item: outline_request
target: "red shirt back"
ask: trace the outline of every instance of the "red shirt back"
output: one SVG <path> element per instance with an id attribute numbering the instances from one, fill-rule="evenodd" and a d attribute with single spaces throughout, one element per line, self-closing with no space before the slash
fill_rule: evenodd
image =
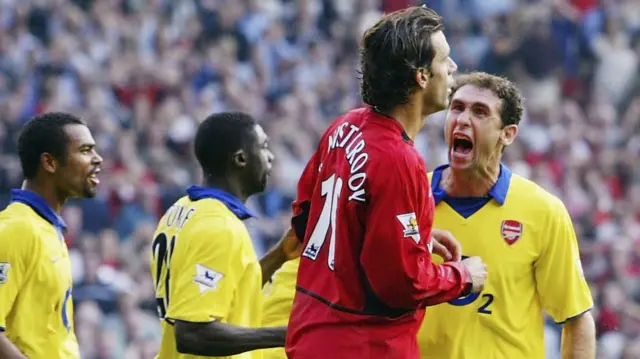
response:
<path id="1" fill-rule="evenodd" d="M 427 177 L 426 165 L 399 123 L 366 107 L 351 111 L 333 123 L 322 138 L 317 151 L 306 166 L 298 185 L 298 197 L 293 206 L 294 214 L 292 225 L 299 238 L 305 238 L 298 275 L 297 290 L 289 323 L 286 350 L 291 359 L 333 358 L 419 358 L 416 335 L 424 314 L 424 307 L 454 299 L 460 295 L 469 279 L 468 273 L 460 263 L 432 264 L 430 256 L 430 234 L 433 221 L 434 203 Z"/>

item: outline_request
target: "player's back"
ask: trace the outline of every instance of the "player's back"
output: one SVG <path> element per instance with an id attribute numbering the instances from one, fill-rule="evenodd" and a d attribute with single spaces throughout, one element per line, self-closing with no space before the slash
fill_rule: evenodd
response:
<path id="1" fill-rule="evenodd" d="M 43 199 L 28 191 L 13 191 L 14 202 L 0 213 L 0 284 L 0 325 L 9 339 L 26 357 L 34 359 L 66 359 L 79 358 L 78 344 L 73 329 L 73 311 L 71 266 L 66 245 L 60 230 L 44 217 L 49 218 L 53 221 L 59 221 L 59 217 L 46 204 Z M 34 208 L 41 211 L 39 215 Z"/>
<path id="2" fill-rule="evenodd" d="M 489 268 L 490 274 L 482 293 L 470 295 L 430 308 L 418 335 L 422 359 L 437 358 L 465 359 L 476 358 L 499 359 L 522 358 L 543 359 L 545 355 L 543 309 L 547 309 L 556 320 L 563 321 L 588 309 L 592 305 L 587 285 L 579 274 L 579 259 L 573 257 L 575 237 L 570 231 L 570 220 L 561 202 L 536 184 L 518 175 L 512 175 L 507 167 L 502 166 L 498 181 L 489 194 L 491 199 L 473 214 L 465 213 L 461 201 L 448 199 L 439 185 L 443 166 L 435 170 L 431 181 L 436 204 L 434 227 L 450 230 L 461 243 L 465 256 L 480 256 Z"/>
<path id="3" fill-rule="evenodd" d="M 157 359 L 195 359 L 204 357 L 178 353 L 175 336 L 175 321 L 202 322 L 217 321 L 243 327 L 259 327 L 261 323 L 262 303 L 260 296 L 262 284 L 261 269 L 249 235 L 242 221 L 220 200 L 213 198 L 193 200 L 188 195 L 177 201 L 161 218 L 154 236 L 151 268 L 156 290 L 158 313 L 162 321 L 163 336 Z M 262 357 L 260 352 L 247 352 L 229 358 L 240 359 L 256 359 Z"/>
<path id="4" fill-rule="evenodd" d="M 304 246 L 300 262 L 296 294 L 288 330 L 287 351 L 292 358 L 312 358 L 331 357 L 335 359 L 356 357 L 367 358 L 382 355 L 386 358 L 407 358 L 392 349 L 404 346 L 410 349 L 415 343 L 417 325 L 424 314 L 424 310 L 390 308 L 375 294 L 363 269 L 363 248 L 367 227 L 372 226 L 369 210 L 372 198 L 371 190 L 379 191 L 383 186 L 385 170 L 396 170 L 385 166 L 401 167 L 409 183 L 418 172 L 425 170 L 424 163 L 399 123 L 368 108 L 351 111 L 333 123 L 322 138 L 317 151 L 300 180 L 298 198 L 310 197 L 301 207 L 309 206 Z M 399 213 L 390 213 L 389 217 L 394 221 Z M 426 201 L 427 193 L 422 196 Z"/>

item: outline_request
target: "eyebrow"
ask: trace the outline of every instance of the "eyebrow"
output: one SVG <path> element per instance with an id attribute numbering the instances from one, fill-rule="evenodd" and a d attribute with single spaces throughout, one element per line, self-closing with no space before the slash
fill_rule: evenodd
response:
<path id="1" fill-rule="evenodd" d="M 96 144 L 94 143 L 84 143 L 78 146 L 79 151 L 80 150 L 87 149 L 92 149 L 96 147 Z"/>
<path id="2" fill-rule="evenodd" d="M 491 108 L 489 105 L 483 102 L 482 102 L 477 101 L 470 104 L 471 107 L 480 107 L 485 108 L 490 110 Z M 465 105 L 469 104 L 469 102 L 461 100 L 462 99 L 456 99 L 452 100 L 452 105 L 455 104 L 461 104 Z"/>

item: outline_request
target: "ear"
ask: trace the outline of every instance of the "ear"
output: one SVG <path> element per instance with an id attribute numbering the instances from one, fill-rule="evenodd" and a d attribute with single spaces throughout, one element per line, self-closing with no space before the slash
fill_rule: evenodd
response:
<path id="1" fill-rule="evenodd" d="M 41 165 L 42 167 L 47 173 L 54 174 L 60 166 L 59 162 L 54 156 L 49 153 L 42 153 L 40 159 Z"/>
<path id="2" fill-rule="evenodd" d="M 238 168 L 243 168 L 247 166 L 247 158 L 246 154 L 244 150 L 239 150 L 234 153 L 234 154 L 232 158 L 233 164 L 235 166 L 240 167 Z"/>
<path id="3" fill-rule="evenodd" d="M 415 80 L 417 84 L 421 89 L 425 89 L 427 88 L 430 77 L 430 73 L 428 69 L 423 67 L 420 67 L 415 73 Z"/>
<path id="4" fill-rule="evenodd" d="M 500 137 L 501 141 L 504 146 L 508 146 L 514 142 L 517 136 L 518 132 L 518 125 L 512 124 L 514 125 L 509 125 L 504 127 L 502 130 Z"/>

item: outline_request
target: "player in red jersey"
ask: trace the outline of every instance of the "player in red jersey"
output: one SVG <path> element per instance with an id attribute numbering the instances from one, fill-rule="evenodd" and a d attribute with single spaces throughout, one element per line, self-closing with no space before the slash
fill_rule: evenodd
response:
<path id="1" fill-rule="evenodd" d="M 345 359 L 358 358 L 411 359 L 419 357 L 416 334 L 424 316 L 424 307 L 448 301 L 473 291 L 481 291 L 486 276 L 486 266 L 476 257 L 459 262 L 459 247 L 453 249 L 454 259 L 439 266 L 431 262 L 430 253 L 435 244 L 444 253 L 442 245 L 431 240 L 434 206 L 424 161 L 413 145 L 413 140 L 423 127 L 425 116 L 446 108 L 456 66 L 449 56 L 450 49 L 442 31 L 443 23 L 440 16 L 428 8 L 413 7 L 386 15 L 364 35 L 361 53 L 362 88 L 363 99 L 369 106 L 351 111 L 341 117 L 328 129 L 300 179 L 292 226 L 298 238 L 304 238 L 295 296 L 287 334 L 286 352 L 290 359 Z"/>

